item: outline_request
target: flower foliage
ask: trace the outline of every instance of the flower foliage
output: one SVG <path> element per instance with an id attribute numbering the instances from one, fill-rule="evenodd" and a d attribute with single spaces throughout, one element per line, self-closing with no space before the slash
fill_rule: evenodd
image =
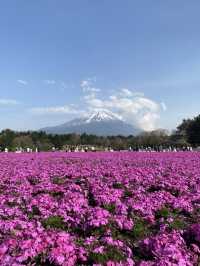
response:
<path id="1" fill-rule="evenodd" d="M 40 265 L 63 266 L 84 265 L 131 266 L 185 266 L 200 265 L 200 154 L 195 152 L 165 153 L 136 153 L 132 152 L 96 153 L 53 153 L 23 154 L 0 154 L 0 266 L 17 266 L 24 265 L 33 266 Z"/>

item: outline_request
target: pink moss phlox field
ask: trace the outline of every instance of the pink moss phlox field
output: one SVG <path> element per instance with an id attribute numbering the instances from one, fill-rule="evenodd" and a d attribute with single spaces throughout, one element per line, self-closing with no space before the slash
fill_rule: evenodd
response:
<path id="1" fill-rule="evenodd" d="M 0 154 L 0 266 L 7 266 L 34 265 L 71 266 L 75 265 L 140 266 L 185 266 L 200 265 L 200 153 L 196 152 L 162 153 L 136 153 L 132 152 L 94 153 L 68 153 L 53 153 L 23 154 Z"/>

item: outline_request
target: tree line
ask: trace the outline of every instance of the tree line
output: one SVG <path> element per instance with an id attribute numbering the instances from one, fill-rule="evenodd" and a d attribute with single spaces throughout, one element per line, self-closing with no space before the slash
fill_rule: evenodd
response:
<path id="1" fill-rule="evenodd" d="M 161 129 L 148 132 L 143 132 L 136 136 L 131 135 L 126 137 L 124 136 L 100 136 L 84 134 L 71 134 L 57 135 L 47 134 L 41 131 L 28 131 L 20 132 L 7 129 L 0 131 L 0 149 L 3 150 L 6 148 L 13 151 L 20 147 L 24 149 L 28 148 L 35 149 L 37 148 L 40 151 L 49 151 L 54 147 L 59 150 L 63 149 L 67 145 L 91 145 L 103 147 L 111 147 L 115 150 L 129 149 L 130 146 L 134 150 L 146 147 L 150 147 L 155 149 L 159 147 L 165 148 L 170 147 L 182 147 L 191 146 L 195 147 L 200 146 L 200 115 L 190 119 L 184 119 L 180 125 L 178 125 L 177 129 L 170 134 L 165 130 Z"/>

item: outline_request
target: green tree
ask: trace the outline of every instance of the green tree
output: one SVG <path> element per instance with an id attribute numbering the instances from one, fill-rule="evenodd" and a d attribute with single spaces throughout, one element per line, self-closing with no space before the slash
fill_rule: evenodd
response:
<path id="1" fill-rule="evenodd" d="M 26 148 L 34 148 L 34 144 L 32 139 L 30 135 L 23 135 L 21 136 L 17 136 L 13 139 L 12 146 L 16 148 L 18 147 L 19 149 L 19 147 Z"/>
<path id="2" fill-rule="evenodd" d="M 198 145 L 199 147 L 200 143 L 200 115 L 196 117 L 189 123 L 189 124 L 186 130 L 187 139 L 190 144 L 197 146 Z"/>
<path id="3" fill-rule="evenodd" d="M 13 149 L 12 143 L 14 138 L 15 138 L 15 132 L 9 129 L 6 129 L 2 131 L 0 135 L 0 146 L 3 151 L 6 148 Z"/>

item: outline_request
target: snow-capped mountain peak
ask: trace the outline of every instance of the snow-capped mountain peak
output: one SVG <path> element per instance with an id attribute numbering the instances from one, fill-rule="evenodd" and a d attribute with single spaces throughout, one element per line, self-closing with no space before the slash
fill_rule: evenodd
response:
<path id="1" fill-rule="evenodd" d="M 102 110 L 98 111 L 100 110 L 93 112 L 92 114 L 87 117 L 85 121 L 86 123 L 97 122 L 107 121 L 116 120 L 122 120 L 121 117 L 116 114 L 113 113 L 109 111 Z"/>

